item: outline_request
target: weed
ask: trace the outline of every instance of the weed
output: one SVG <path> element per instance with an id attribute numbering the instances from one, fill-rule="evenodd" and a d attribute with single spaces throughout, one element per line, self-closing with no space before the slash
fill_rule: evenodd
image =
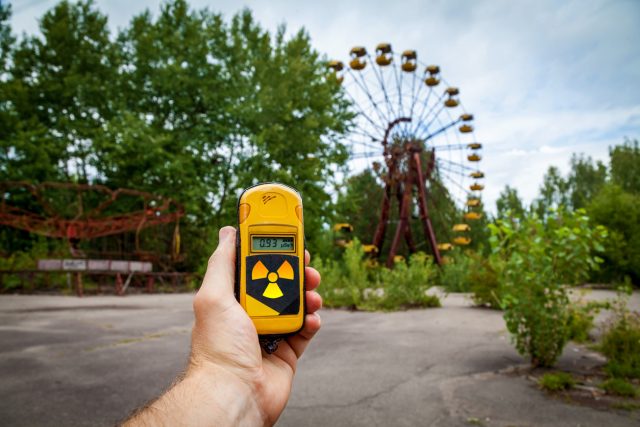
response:
<path id="1" fill-rule="evenodd" d="M 555 372 L 551 373 L 547 373 L 542 376 L 539 381 L 540 387 L 548 391 L 555 392 L 570 389 L 575 386 L 575 381 L 571 374 L 563 372 Z"/>

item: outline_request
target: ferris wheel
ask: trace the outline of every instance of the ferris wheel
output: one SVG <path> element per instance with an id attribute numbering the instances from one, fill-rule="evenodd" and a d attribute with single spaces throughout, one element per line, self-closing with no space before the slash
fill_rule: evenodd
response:
<path id="1" fill-rule="evenodd" d="M 357 168 L 370 168 L 376 172 L 385 188 L 379 212 L 379 221 L 371 241 L 365 249 L 380 257 L 388 227 L 395 226 L 387 258 L 387 266 L 392 266 L 403 237 L 412 253 L 421 243 L 429 246 L 436 263 L 442 264 L 441 252 L 450 250 L 455 246 L 466 246 L 472 242 L 469 234 L 473 222 L 481 218 L 480 208 L 484 174 L 479 167 L 482 145 L 475 137 L 472 114 L 465 112 L 459 97 L 460 90 L 447 84 L 441 76 L 439 66 L 421 64 L 415 50 L 406 50 L 400 54 L 395 53 L 389 43 L 381 43 L 376 47 L 374 56 L 360 46 L 351 49 L 349 62 L 332 61 L 328 63 L 331 78 L 341 85 L 356 111 L 354 121 L 347 139 L 352 164 Z M 456 213 L 443 235 L 436 236 L 432 220 L 438 216 L 438 198 L 447 198 L 456 205 Z M 398 219 L 395 223 L 390 220 L 393 198 L 397 198 Z M 411 225 L 414 216 L 421 225 L 419 235 L 414 238 Z"/>

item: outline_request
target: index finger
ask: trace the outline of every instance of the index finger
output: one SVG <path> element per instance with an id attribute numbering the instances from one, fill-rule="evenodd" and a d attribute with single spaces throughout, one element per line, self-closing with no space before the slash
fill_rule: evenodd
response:
<path id="1" fill-rule="evenodd" d="M 309 251 L 305 249 L 305 266 L 308 266 L 310 262 L 310 255 Z"/>

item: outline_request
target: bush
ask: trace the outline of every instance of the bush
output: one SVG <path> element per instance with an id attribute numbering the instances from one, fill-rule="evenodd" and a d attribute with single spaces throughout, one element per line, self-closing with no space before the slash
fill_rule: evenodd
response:
<path id="1" fill-rule="evenodd" d="M 636 397 L 639 395 L 638 391 L 632 384 L 625 380 L 620 378 L 610 378 L 601 384 L 600 387 L 610 394 L 626 397 Z"/>
<path id="2" fill-rule="evenodd" d="M 440 302 L 438 297 L 434 295 L 427 295 L 427 291 L 435 282 L 438 268 L 434 266 L 432 259 L 423 253 L 411 254 L 408 265 L 405 261 L 396 262 L 393 269 L 380 268 L 378 274 L 377 288 L 382 292 L 373 293 L 365 305 L 365 308 L 392 310 L 400 308 L 421 307 L 440 307 Z"/>
<path id="3" fill-rule="evenodd" d="M 440 285 L 448 292 L 471 292 L 471 283 L 469 275 L 471 263 L 469 257 L 464 254 L 458 252 L 449 257 L 449 261 L 442 266 L 440 276 Z"/>
<path id="4" fill-rule="evenodd" d="M 561 209 L 552 213 L 543 221 L 533 213 L 518 220 L 498 220 L 490 226 L 492 232 L 491 243 L 493 256 L 499 258 L 497 273 L 504 294 L 501 298 L 501 307 L 505 310 L 504 318 L 517 350 L 523 355 L 529 357 L 533 366 L 553 366 L 571 335 L 570 306 L 567 286 L 577 284 L 588 277 L 590 270 L 596 268 L 601 260 L 591 254 L 593 250 L 602 250 L 601 242 L 607 236 L 603 227 L 591 227 L 583 210 L 568 212 Z"/>
<path id="5" fill-rule="evenodd" d="M 584 343 L 588 341 L 590 332 L 594 327 L 595 316 L 603 309 L 610 308 L 610 302 L 606 301 L 602 302 L 598 301 L 593 301 L 585 303 L 581 300 L 569 305 L 568 312 L 569 316 L 568 319 L 569 339 L 579 343 Z"/>
<path id="6" fill-rule="evenodd" d="M 440 302 L 437 296 L 427 295 L 426 291 L 434 284 L 437 274 L 437 269 L 430 258 L 421 253 L 411 255 L 408 265 L 403 261 L 396 263 L 393 269 L 376 266 L 365 260 L 361 244 L 355 239 L 345 251 L 341 260 L 335 261 L 324 261 L 317 257 L 312 265 L 322 273 L 322 285 L 319 289 L 326 307 L 344 307 L 371 310 L 393 310 L 401 308 L 418 307 L 433 307 L 440 306 Z"/>
<path id="7" fill-rule="evenodd" d="M 484 259 L 479 254 L 475 254 L 471 259 L 476 259 L 469 274 L 469 279 L 471 283 L 471 290 L 473 294 L 473 299 L 475 304 L 492 308 L 501 308 L 504 290 L 500 283 L 495 265 L 501 263 L 497 257 L 493 256 L 488 259 Z"/>
<path id="8" fill-rule="evenodd" d="M 563 372 L 555 372 L 553 373 L 547 373 L 542 376 L 539 381 L 540 387 L 548 391 L 554 392 L 564 390 L 570 389 L 575 386 L 575 381 L 571 374 Z"/>
<path id="9" fill-rule="evenodd" d="M 624 301 L 619 301 L 614 310 L 615 314 L 613 321 L 607 327 L 603 335 L 600 350 L 608 359 L 605 369 L 611 377 L 632 378 L 640 378 L 640 313 L 634 312 L 629 312 Z"/>

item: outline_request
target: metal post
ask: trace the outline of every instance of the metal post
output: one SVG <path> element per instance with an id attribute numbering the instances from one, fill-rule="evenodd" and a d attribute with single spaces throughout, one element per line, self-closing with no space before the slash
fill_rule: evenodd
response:
<path id="1" fill-rule="evenodd" d="M 424 230 L 426 239 L 429 241 L 436 264 L 442 265 L 442 259 L 438 249 L 435 235 L 432 224 L 429 217 L 426 199 L 426 191 L 424 183 L 424 178 L 422 172 L 422 167 L 419 152 L 413 152 L 413 161 L 416 172 L 416 178 L 418 189 L 418 197 L 420 216 Z"/>

